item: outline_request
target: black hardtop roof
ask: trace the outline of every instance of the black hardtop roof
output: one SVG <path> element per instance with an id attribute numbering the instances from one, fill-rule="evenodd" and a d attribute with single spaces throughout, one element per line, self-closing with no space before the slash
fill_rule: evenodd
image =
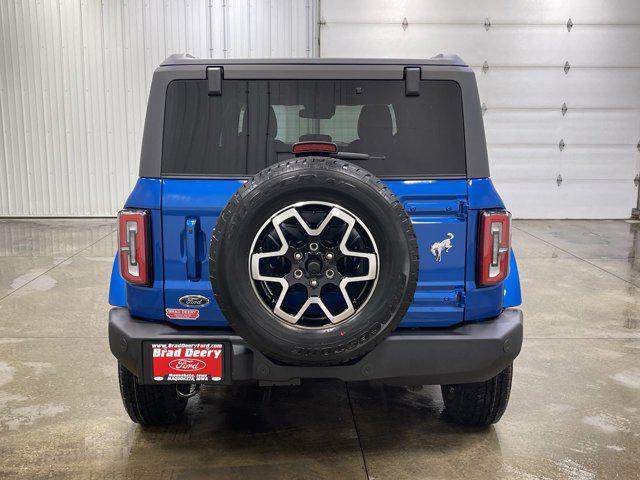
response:
<path id="1" fill-rule="evenodd" d="M 194 57 L 189 54 L 173 54 L 167 58 L 162 62 L 161 66 L 180 65 L 244 65 L 312 65 L 404 65 L 408 66 L 417 65 L 442 66 L 460 66 L 464 67 L 469 66 L 459 56 L 452 54 L 439 54 L 433 57 L 426 59 L 406 59 L 384 58 L 276 58 L 257 59 L 255 58 L 249 59 L 202 59 Z"/>
<path id="2" fill-rule="evenodd" d="M 218 89 L 220 80 L 309 79 L 368 79 L 372 80 L 407 79 L 405 67 L 421 67 L 421 80 L 441 80 L 454 81 L 459 85 L 462 97 L 464 120 L 464 135 L 467 169 L 467 178 L 489 178 L 489 168 L 482 114 L 474 71 L 458 55 L 440 54 L 427 59 L 359 58 L 294 58 L 272 59 L 198 59 L 189 54 L 174 54 L 169 57 L 155 70 L 149 95 L 142 145 L 139 176 L 150 178 L 162 178 L 161 166 L 166 96 L 169 83 L 179 80 L 211 80 L 212 86 Z"/>

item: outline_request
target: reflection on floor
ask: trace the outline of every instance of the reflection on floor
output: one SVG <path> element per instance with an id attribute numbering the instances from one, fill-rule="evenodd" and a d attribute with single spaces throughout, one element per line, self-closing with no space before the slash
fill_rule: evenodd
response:
<path id="1" fill-rule="evenodd" d="M 546 479 L 638 478 L 640 459 L 640 225 L 622 221 L 515 221 L 513 237 L 523 283 L 526 342 L 517 361 L 511 403 L 500 424 L 485 430 L 466 429 L 450 424 L 442 414 L 442 400 L 437 386 L 417 391 L 377 384 L 346 384 L 332 381 L 305 382 L 301 387 L 243 387 L 207 389 L 190 403 L 185 421 L 176 427 L 144 430 L 131 423 L 122 407 L 118 393 L 115 361 L 109 353 L 106 336 L 107 289 L 115 242 L 114 220 L 0 220 L 0 477 L 121 478 L 279 478 L 341 478 L 410 479 L 501 478 Z"/>

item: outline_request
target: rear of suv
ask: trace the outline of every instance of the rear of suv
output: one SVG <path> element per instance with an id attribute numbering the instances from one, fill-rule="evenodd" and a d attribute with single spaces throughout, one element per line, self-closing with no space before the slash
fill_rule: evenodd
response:
<path id="1" fill-rule="evenodd" d="M 440 55 L 428 60 L 204 60 L 178 54 L 167 59 L 154 73 L 148 104 L 138 181 L 118 218 L 118 248 L 110 286 L 109 343 L 118 363 L 122 399 L 131 419 L 145 425 L 172 423 L 184 413 L 188 400 L 203 386 L 256 382 L 262 385 L 289 385 L 311 378 L 331 378 L 352 381 L 376 380 L 401 385 L 441 384 L 446 414 L 462 424 L 485 425 L 498 421 L 506 407 L 511 386 L 512 364 L 522 345 L 519 278 L 510 243 L 510 216 L 490 180 L 482 116 L 473 72 L 459 57 Z"/>

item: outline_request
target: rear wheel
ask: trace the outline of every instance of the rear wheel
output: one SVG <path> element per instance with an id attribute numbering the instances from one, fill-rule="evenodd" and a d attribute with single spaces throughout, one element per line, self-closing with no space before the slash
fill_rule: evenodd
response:
<path id="1" fill-rule="evenodd" d="M 445 413 L 456 423 L 472 426 L 487 426 L 500 420 L 507 406 L 510 395 L 513 368 L 511 364 L 496 376 L 484 382 L 461 384 L 442 385 L 441 389 L 445 407 Z"/>
<path id="2" fill-rule="evenodd" d="M 118 370 L 121 395 L 125 409 L 133 421 L 145 426 L 166 425 L 175 423 L 182 417 L 187 405 L 188 399 L 178 395 L 175 385 L 142 385 L 138 383 L 138 378 L 119 363 Z"/>

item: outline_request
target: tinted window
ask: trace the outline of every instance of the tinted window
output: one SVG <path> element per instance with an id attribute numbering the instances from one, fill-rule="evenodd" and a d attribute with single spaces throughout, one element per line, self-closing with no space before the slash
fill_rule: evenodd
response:
<path id="1" fill-rule="evenodd" d="M 222 96 L 208 96 L 207 80 L 181 80 L 173 82 L 168 86 L 165 113 L 162 170 L 165 175 L 180 174 L 244 176 L 253 174 L 273 163 L 292 157 L 291 146 L 297 141 L 316 140 L 336 142 L 340 151 L 370 154 L 370 159 L 357 163 L 380 177 L 401 176 L 465 175 L 465 154 L 461 94 L 457 83 L 450 81 L 422 81 L 420 96 L 405 96 L 405 81 L 347 80 L 292 80 L 258 81 L 223 80 Z"/>

